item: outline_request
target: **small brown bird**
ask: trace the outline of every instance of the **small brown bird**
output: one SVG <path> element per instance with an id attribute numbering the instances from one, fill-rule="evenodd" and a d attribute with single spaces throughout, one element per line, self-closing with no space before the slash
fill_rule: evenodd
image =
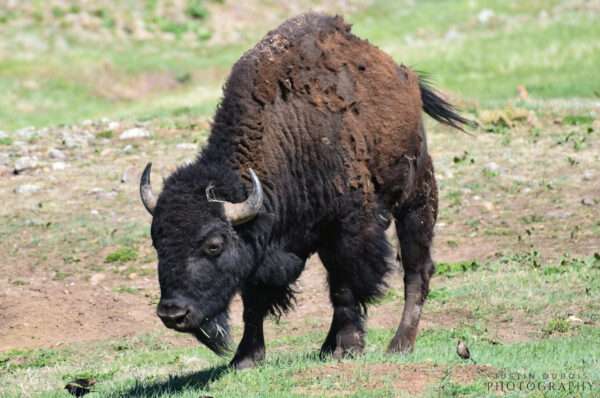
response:
<path id="1" fill-rule="evenodd" d="M 96 379 L 85 379 L 76 379 L 66 384 L 65 389 L 72 395 L 76 397 L 81 397 L 91 392 L 92 392 L 91 387 L 96 384 Z"/>
<path id="2" fill-rule="evenodd" d="M 459 357 L 460 357 L 465 360 L 469 360 L 469 359 L 474 363 L 476 363 L 474 359 L 472 358 L 468 347 L 464 341 L 460 340 L 459 340 L 457 344 L 457 348 L 456 351 Z"/>

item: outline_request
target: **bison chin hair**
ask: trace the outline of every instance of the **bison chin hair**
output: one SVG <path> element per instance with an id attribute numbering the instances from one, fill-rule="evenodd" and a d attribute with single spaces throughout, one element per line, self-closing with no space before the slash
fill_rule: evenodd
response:
<path id="1" fill-rule="evenodd" d="M 220 356 L 224 356 L 230 352 L 230 337 L 227 311 L 224 311 L 213 318 L 204 322 L 192 330 L 191 332 L 199 342 L 203 344 L 216 354 Z"/>

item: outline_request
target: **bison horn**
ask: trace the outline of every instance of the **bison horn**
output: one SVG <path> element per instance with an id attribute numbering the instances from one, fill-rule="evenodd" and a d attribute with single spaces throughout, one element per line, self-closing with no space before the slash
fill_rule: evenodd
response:
<path id="1" fill-rule="evenodd" d="M 157 202 L 155 195 L 153 194 L 150 179 L 152 164 L 150 161 L 146 166 L 142 174 L 140 182 L 140 195 L 142 202 L 144 206 L 152 216 Z"/>
<path id="2" fill-rule="evenodd" d="M 224 202 L 224 212 L 227 219 L 234 225 L 238 225 L 246 222 L 252 219 L 257 215 L 261 208 L 263 203 L 264 195 L 261 183 L 253 169 L 249 169 L 250 176 L 252 181 L 252 190 L 249 196 L 244 202 L 238 203 Z"/>

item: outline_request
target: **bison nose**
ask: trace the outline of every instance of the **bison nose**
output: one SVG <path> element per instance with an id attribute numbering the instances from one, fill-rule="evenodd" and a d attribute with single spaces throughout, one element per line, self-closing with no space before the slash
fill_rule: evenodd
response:
<path id="1" fill-rule="evenodd" d="M 164 323 L 166 327 L 178 330 L 183 330 L 186 326 L 186 320 L 190 311 L 189 308 L 178 300 L 161 300 L 157 308 L 157 314 Z"/>

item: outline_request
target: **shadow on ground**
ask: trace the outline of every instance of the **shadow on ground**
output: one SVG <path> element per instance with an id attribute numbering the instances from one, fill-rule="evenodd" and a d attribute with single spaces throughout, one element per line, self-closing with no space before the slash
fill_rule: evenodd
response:
<path id="1" fill-rule="evenodd" d="M 203 389 L 212 382 L 218 380 L 232 370 L 228 366 L 220 365 L 197 372 L 185 375 L 170 377 L 166 381 L 151 383 L 149 384 L 137 382 L 135 386 L 128 390 L 122 392 L 119 396 L 124 398 L 143 397 L 150 396 L 155 397 L 159 397 L 165 394 L 170 394 L 179 392 L 185 389 Z"/>

